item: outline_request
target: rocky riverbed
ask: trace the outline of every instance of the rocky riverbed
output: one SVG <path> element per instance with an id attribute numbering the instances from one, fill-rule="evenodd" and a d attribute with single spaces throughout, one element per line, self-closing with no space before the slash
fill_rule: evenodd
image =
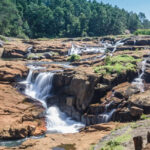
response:
<path id="1" fill-rule="evenodd" d="M 150 37 L 146 37 L 131 37 L 123 39 L 121 37 L 89 38 L 67 39 L 61 39 L 49 40 L 45 39 L 29 40 L 12 39 L 11 41 L 5 42 L 0 51 L 2 59 L 0 61 L 0 99 L 1 103 L 0 112 L 0 139 L 3 143 L 8 140 L 16 140 L 34 136 L 44 135 L 44 137 L 39 139 L 28 139 L 18 147 L 5 148 L 3 146 L 2 149 L 32 149 L 41 150 L 42 148 L 46 149 L 60 149 L 60 148 L 68 150 L 87 150 L 97 143 L 103 137 L 122 124 L 123 123 L 115 123 L 116 121 L 125 123 L 139 120 L 143 114 L 150 114 L 150 97 L 149 99 L 150 82 L 149 78 L 150 74 Z M 64 112 L 74 120 L 83 123 L 86 127 L 77 133 L 59 134 L 54 133 L 52 134 L 47 133 L 47 113 L 46 109 L 54 105 L 55 105 L 63 112 Z M 52 94 L 44 99 L 44 104 L 46 104 L 46 108 L 34 97 L 28 95 L 26 91 L 27 87 L 31 84 L 36 83 L 41 73 L 47 73 L 49 72 L 53 72 L 52 88 L 47 88 Z M 80 58 L 72 62 L 68 62 L 69 58 L 68 51 L 72 47 L 72 43 L 78 46 L 78 52 L 81 48 L 84 53 L 80 54 Z M 107 52 L 99 53 L 84 52 L 88 49 L 94 49 L 101 48 L 103 49 L 107 47 Z M 29 83 L 21 84 L 27 79 L 32 71 Z M 123 44 L 114 45 L 121 39 L 122 39 Z M 41 88 L 38 93 L 43 93 Z M 102 43 L 99 41 L 105 41 L 105 45 Z M 115 121 L 110 123 L 105 123 L 109 121 Z M 34 69 L 39 67 L 43 69 Z M 31 89 L 34 91 L 36 87 Z M 37 85 L 42 85 L 38 83 Z"/>

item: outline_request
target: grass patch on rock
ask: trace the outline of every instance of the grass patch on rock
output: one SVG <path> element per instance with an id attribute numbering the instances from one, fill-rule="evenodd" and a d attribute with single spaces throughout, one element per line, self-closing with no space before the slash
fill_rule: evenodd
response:
<path id="1" fill-rule="evenodd" d="M 69 56 L 67 60 L 68 61 L 72 62 L 75 61 L 80 60 L 80 56 L 75 54 L 74 54 L 70 56 Z"/>
<path id="2" fill-rule="evenodd" d="M 150 115 L 142 114 L 140 119 L 143 120 L 150 119 Z"/>
<path id="3" fill-rule="evenodd" d="M 132 139 L 132 137 L 130 133 L 130 129 L 128 130 L 123 134 L 119 136 L 118 136 L 111 140 L 106 143 L 101 149 L 102 150 L 124 150 L 124 148 L 123 143 L 127 142 Z"/>
<path id="4" fill-rule="evenodd" d="M 119 74 L 123 72 L 124 71 L 136 71 L 136 65 L 137 67 L 136 63 L 142 61 L 139 59 L 135 59 L 134 57 L 126 55 L 120 55 L 116 56 L 112 56 L 114 57 L 107 56 L 104 61 L 104 65 L 102 66 L 98 66 L 94 68 L 94 70 L 96 73 L 103 74 L 110 74 L 115 73 Z"/>

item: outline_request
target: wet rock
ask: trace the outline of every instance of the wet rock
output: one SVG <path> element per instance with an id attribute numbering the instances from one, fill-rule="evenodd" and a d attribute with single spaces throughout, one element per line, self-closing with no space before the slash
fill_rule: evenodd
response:
<path id="1" fill-rule="evenodd" d="M 118 121 L 123 122 L 132 121 L 133 119 L 134 118 L 130 115 L 130 111 L 129 108 L 124 107 L 122 108 L 118 108 L 114 114 L 113 113 L 112 120 L 114 121 Z"/>
<path id="2" fill-rule="evenodd" d="M 74 97 L 75 98 L 74 102 L 75 108 L 79 111 L 83 111 L 87 108 L 91 101 L 94 93 L 94 87 L 96 83 L 97 77 L 93 74 L 87 74 L 83 72 L 76 72 L 68 70 L 69 71 L 65 70 L 67 71 L 56 73 L 58 74 L 54 75 L 54 91 L 57 91 L 56 95 L 58 94 L 60 99 L 61 99 L 60 103 L 65 100 L 63 100 L 61 95 L 70 95 Z"/>
<path id="3" fill-rule="evenodd" d="M 143 111 L 143 109 L 142 109 L 134 106 L 130 108 L 130 112 L 131 116 L 136 117 L 140 117 L 142 115 Z"/>
<path id="4" fill-rule="evenodd" d="M 92 114 L 97 115 L 103 113 L 104 113 L 105 109 L 105 105 L 103 104 L 91 104 L 88 109 L 88 114 Z"/>
<path id="5" fill-rule="evenodd" d="M 73 106 L 75 103 L 75 98 L 71 96 L 67 97 L 66 98 L 66 104 L 69 106 Z"/>

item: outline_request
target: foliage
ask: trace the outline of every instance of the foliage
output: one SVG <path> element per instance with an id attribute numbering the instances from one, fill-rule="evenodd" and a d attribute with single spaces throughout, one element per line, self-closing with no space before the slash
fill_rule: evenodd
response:
<path id="1" fill-rule="evenodd" d="M 70 58 L 66 59 L 71 62 L 75 61 L 80 60 L 80 56 L 78 55 L 74 54 L 68 57 Z"/>
<path id="2" fill-rule="evenodd" d="M 36 38 L 40 38 L 44 37 L 48 38 L 59 37 L 66 37 L 95 36 L 110 35 L 124 34 L 125 30 L 129 30 L 133 32 L 140 28 L 150 28 L 150 22 L 146 18 L 144 14 L 142 13 L 137 14 L 132 12 L 128 12 L 115 6 L 115 7 L 110 6 L 112 5 L 97 2 L 96 0 L 90 1 L 92 0 L 1 0 L 0 5 L 0 34 L 7 36 L 20 37 L 27 38 L 25 37 Z"/>
<path id="3" fill-rule="evenodd" d="M 124 71 L 135 71 L 136 67 L 136 62 L 139 62 L 140 60 L 141 59 L 136 59 L 131 56 L 125 55 L 119 55 L 117 56 L 112 56 L 114 57 L 107 56 L 104 61 L 105 64 L 102 66 L 95 67 L 95 69 L 94 69 L 96 73 L 107 74 L 117 73 L 118 74 L 122 73 Z"/>
<path id="4" fill-rule="evenodd" d="M 136 123 L 132 122 L 134 123 L 131 123 L 131 128 L 134 129 L 135 129 L 142 126 L 143 125 L 140 125 L 135 122 Z"/>
<path id="5" fill-rule="evenodd" d="M 127 141 L 131 140 L 132 137 L 130 133 L 129 134 L 130 130 L 128 130 L 123 134 L 121 135 L 116 137 L 110 141 L 107 142 L 103 148 L 100 149 L 103 150 L 124 150 L 124 148 L 122 144 L 122 143 L 129 142 Z"/>
<path id="6" fill-rule="evenodd" d="M 139 29 L 135 31 L 134 34 L 137 35 L 150 35 L 150 29 Z"/>
<path id="7" fill-rule="evenodd" d="M 143 120 L 150 119 L 150 116 L 145 114 L 142 114 L 141 116 L 141 120 Z"/>
<path id="8" fill-rule="evenodd" d="M 10 0 L 1 0 L 0 5 L 0 33 L 1 35 L 10 36 L 15 36 L 15 37 L 21 34 L 22 34 L 23 30 L 22 32 L 22 27 L 23 23 L 18 11 L 15 4 Z"/>
<path id="9" fill-rule="evenodd" d="M 1 40 L 6 42 L 7 40 L 8 39 L 4 36 L 0 35 L 0 40 Z"/>

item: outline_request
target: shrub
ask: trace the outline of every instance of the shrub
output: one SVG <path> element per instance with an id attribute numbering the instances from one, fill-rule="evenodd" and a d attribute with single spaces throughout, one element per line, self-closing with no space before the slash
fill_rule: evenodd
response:
<path id="1" fill-rule="evenodd" d="M 80 60 L 80 56 L 75 54 L 74 54 L 70 56 L 67 60 L 71 62 L 75 61 Z"/>
<path id="2" fill-rule="evenodd" d="M 115 73 L 119 74 L 124 71 L 135 71 L 136 69 L 136 62 L 142 61 L 140 59 L 136 59 L 131 56 L 125 55 L 119 55 L 117 56 L 112 56 L 114 57 L 107 56 L 104 61 L 104 65 L 102 66 L 98 66 L 94 68 L 94 70 L 96 73 L 107 74 Z"/>
<path id="3" fill-rule="evenodd" d="M 134 34 L 137 35 L 150 35 L 150 29 L 139 29 L 135 31 Z"/>
<path id="4" fill-rule="evenodd" d="M 1 35 L 0 36 L 0 40 L 4 41 L 4 42 L 8 41 L 6 37 Z"/>

